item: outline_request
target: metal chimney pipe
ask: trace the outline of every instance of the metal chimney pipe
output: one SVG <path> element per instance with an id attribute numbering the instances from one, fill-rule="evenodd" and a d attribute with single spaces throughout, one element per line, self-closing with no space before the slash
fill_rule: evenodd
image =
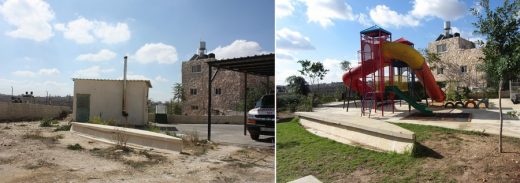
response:
<path id="1" fill-rule="evenodd" d="M 124 67 L 123 84 L 123 97 L 122 114 L 123 116 L 127 117 L 128 115 L 126 107 L 126 101 L 127 85 L 127 56 L 124 56 Z"/>
<path id="2" fill-rule="evenodd" d="M 451 29 L 451 25 L 450 21 L 445 21 L 444 24 L 445 36 L 448 37 Z"/>

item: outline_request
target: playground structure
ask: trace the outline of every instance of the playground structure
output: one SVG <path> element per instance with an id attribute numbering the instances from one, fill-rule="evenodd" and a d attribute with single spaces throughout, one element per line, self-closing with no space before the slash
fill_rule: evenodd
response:
<path id="1" fill-rule="evenodd" d="M 396 94 L 401 99 L 406 101 L 411 106 L 423 113 L 432 114 L 433 112 L 424 105 L 417 102 L 414 96 L 413 84 L 416 77 L 424 88 L 427 95 L 433 100 L 437 102 L 444 102 L 446 98 L 444 93 L 437 84 L 424 58 L 420 53 L 413 48 L 413 43 L 403 38 L 401 38 L 392 43 L 391 33 L 377 26 L 373 26 L 360 32 L 361 49 L 359 52 L 361 59 L 359 66 L 346 72 L 342 78 L 345 85 L 350 89 L 349 92 L 353 90 L 359 93 L 362 100 L 361 105 L 362 117 L 367 110 L 370 116 L 372 109 L 375 113 L 380 106 L 381 114 L 384 115 L 384 105 L 388 103 L 393 104 Z M 392 113 L 395 109 L 392 104 Z M 402 91 L 408 91 L 408 94 Z"/>

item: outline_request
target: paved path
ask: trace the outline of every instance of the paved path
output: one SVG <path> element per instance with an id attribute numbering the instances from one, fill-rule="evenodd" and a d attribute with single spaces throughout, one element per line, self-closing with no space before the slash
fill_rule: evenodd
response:
<path id="1" fill-rule="evenodd" d="M 461 130 L 485 132 L 491 134 L 499 134 L 499 129 L 500 123 L 498 119 L 499 114 L 497 106 L 498 102 L 498 99 L 490 99 L 490 109 L 435 109 L 434 112 L 441 112 L 458 113 L 462 112 L 471 114 L 471 122 L 454 122 L 436 121 L 414 120 L 403 120 L 402 118 L 408 115 L 408 105 L 404 102 L 400 106 L 398 102 L 395 106 L 396 108 L 394 113 L 392 114 L 392 109 L 389 107 L 385 108 L 385 112 L 384 116 L 381 116 L 381 112 L 373 113 L 371 118 L 361 116 L 360 103 L 357 108 L 352 104 L 350 105 L 349 112 L 342 108 L 343 102 L 336 102 L 325 104 L 321 107 L 313 109 L 314 111 L 323 114 L 321 115 L 334 114 L 342 114 L 347 119 L 362 123 L 365 121 L 371 121 L 375 120 L 402 123 L 408 123 L 424 125 L 429 125 Z M 520 122 L 519 118 L 513 119 L 507 116 L 506 113 L 510 111 L 515 111 L 520 112 L 520 104 L 516 105 L 512 103 L 510 99 L 502 99 L 504 123 L 503 132 L 504 136 L 508 136 L 520 138 Z M 411 112 L 416 112 L 413 108 Z"/>
<path id="2" fill-rule="evenodd" d="M 213 124 L 211 128 L 212 130 L 211 137 L 212 141 L 219 143 L 226 144 L 242 146 L 261 147 L 274 147 L 274 137 L 270 136 L 265 136 L 261 135 L 259 141 L 255 141 L 250 138 L 249 133 L 244 137 L 243 130 L 243 125 L 221 124 Z M 207 139 L 207 124 L 155 124 L 163 130 L 168 130 L 173 131 L 179 133 L 184 133 L 188 132 L 197 131 L 201 139 Z"/>

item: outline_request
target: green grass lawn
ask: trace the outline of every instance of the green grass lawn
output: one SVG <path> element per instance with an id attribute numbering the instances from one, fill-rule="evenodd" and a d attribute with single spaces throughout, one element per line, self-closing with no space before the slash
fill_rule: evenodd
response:
<path id="1" fill-rule="evenodd" d="M 402 154 L 378 152 L 339 143 L 325 138 L 319 137 L 310 133 L 300 126 L 297 117 L 289 122 L 277 124 L 277 182 L 287 182 L 308 175 L 313 175 L 322 181 L 327 182 L 337 181 L 344 182 L 340 180 L 349 181 L 344 179 L 357 170 L 360 172 L 367 170 L 378 175 L 376 181 L 379 182 L 403 182 L 418 181 L 416 177 L 433 182 L 453 182 L 454 180 L 441 176 L 441 172 L 433 171 L 423 172 L 421 166 L 421 162 L 427 157 L 433 157 L 437 156 L 434 151 L 421 145 L 420 142 L 430 138 L 433 133 L 463 133 L 468 134 L 483 135 L 482 133 L 474 132 L 466 132 L 438 127 L 408 124 L 398 124 L 399 126 L 415 132 L 417 141 L 416 148 L 413 154 Z"/>

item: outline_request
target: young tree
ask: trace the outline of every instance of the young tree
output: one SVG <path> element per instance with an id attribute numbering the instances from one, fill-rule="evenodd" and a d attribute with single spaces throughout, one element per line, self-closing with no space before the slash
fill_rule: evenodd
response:
<path id="1" fill-rule="evenodd" d="M 311 85 L 312 85 L 316 84 L 317 86 L 316 92 L 312 91 L 310 92 L 312 92 L 311 96 L 312 96 L 311 102 L 311 106 L 313 106 L 315 96 L 317 96 L 314 94 L 319 92 L 319 81 L 323 79 L 329 70 L 325 69 L 322 63 L 320 62 L 312 62 L 308 60 L 301 60 L 297 62 L 300 63 L 302 67 L 302 69 L 297 71 L 299 71 L 301 75 L 308 77 L 308 81 L 310 81 Z"/>
<path id="2" fill-rule="evenodd" d="M 287 84 L 287 88 L 289 92 L 301 95 L 306 95 L 308 94 L 310 90 L 308 84 L 303 77 L 292 75 L 294 76 L 289 76 L 286 80 Z"/>
<path id="3" fill-rule="evenodd" d="M 342 70 L 347 71 L 352 68 L 350 67 L 352 66 L 350 61 L 345 60 L 341 62 L 340 65 L 342 69 Z"/>
<path id="4" fill-rule="evenodd" d="M 182 83 L 175 83 L 173 87 L 173 99 L 177 102 L 181 102 L 186 98 L 184 98 L 185 96 L 184 95 Z"/>
<path id="5" fill-rule="evenodd" d="M 504 80 L 508 80 L 517 78 L 520 71 L 520 34 L 519 30 L 520 22 L 520 1 L 516 0 L 512 2 L 508 0 L 503 1 L 503 4 L 493 9 L 490 8 L 489 0 L 482 0 L 478 3 L 482 8 L 480 9 L 472 8 L 471 11 L 473 15 L 477 17 L 477 21 L 473 23 L 477 30 L 475 32 L 485 36 L 487 40 L 482 49 L 484 55 L 482 68 L 492 80 L 498 80 L 499 113 L 500 124 L 499 147 L 499 152 L 502 152 L 502 136 L 503 120 L 501 96 L 501 92 Z"/>

